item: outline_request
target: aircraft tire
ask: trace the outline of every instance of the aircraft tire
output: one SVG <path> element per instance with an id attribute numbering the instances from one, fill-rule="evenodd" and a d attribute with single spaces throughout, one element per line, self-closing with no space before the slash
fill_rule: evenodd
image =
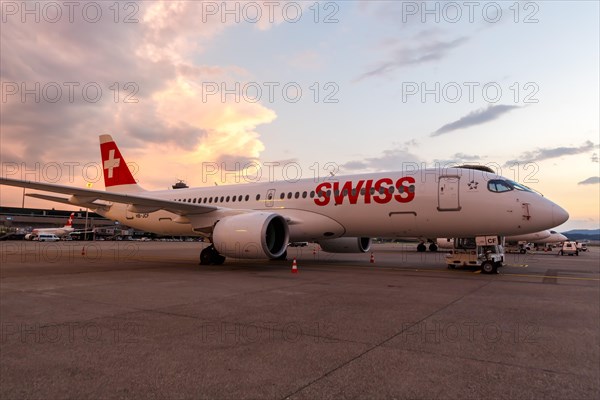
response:
<path id="1" fill-rule="evenodd" d="M 438 249 L 437 245 L 435 243 L 431 243 L 429 246 L 429 250 L 432 252 L 436 252 Z"/>
<path id="2" fill-rule="evenodd" d="M 200 265 L 212 265 L 210 264 L 218 265 L 222 265 L 225 261 L 225 257 L 219 254 L 212 244 L 202 250 L 200 254 Z"/>
<path id="3" fill-rule="evenodd" d="M 216 265 L 221 265 L 225 262 L 226 258 L 227 257 L 223 256 L 215 251 L 213 254 L 212 261 L 213 264 Z"/>
<path id="4" fill-rule="evenodd" d="M 424 252 L 426 251 L 426 247 L 425 244 L 421 243 L 419 243 L 419 245 L 417 247 L 417 252 Z"/>
<path id="5" fill-rule="evenodd" d="M 210 247 L 204 248 L 200 253 L 200 265 L 210 265 L 212 261 L 212 252 L 211 245 Z"/>

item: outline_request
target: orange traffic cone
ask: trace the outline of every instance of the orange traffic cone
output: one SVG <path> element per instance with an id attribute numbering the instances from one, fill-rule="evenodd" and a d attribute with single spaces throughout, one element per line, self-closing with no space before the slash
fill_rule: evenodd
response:
<path id="1" fill-rule="evenodd" d="M 84 256 L 85 256 L 85 246 L 82 247 L 81 255 Z"/>
<path id="2" fill-rule="evenodd" d="M 371 251 L 370 262 L 371 263 L 375 263 L 374 253 L 372 252 Z"/>
<path id="3" fill-rule="evenodd" d="M 298 273 L 297 262 L 296 263 L 296 258 L 293 259 L 293 260 L 291 273 L 295 273 L 294 274 Z"/>

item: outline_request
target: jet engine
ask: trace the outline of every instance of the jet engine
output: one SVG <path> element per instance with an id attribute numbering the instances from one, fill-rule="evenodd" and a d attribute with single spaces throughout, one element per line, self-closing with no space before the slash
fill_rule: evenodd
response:
<path id="1" fill-rule="evenodd" d="M 372 241 L 371 238 L 361 237 L 343 237 L 339 238 L 319 241 L 319 243 L 323 251 L 334 253 L 364 253 L 369 251 L 371 246 Z"/>
<path id="2" fill-rule="evenodd" d="M 213 230 L 213 243 L 215 248 L 221 255 L 235 258 L 254 259 L 277 258 L 285 253 L 289 240 L 289 232 L 287 223 L 283 217 L 277 214 L 264 212 L 252 212 L 223 218 L 217 222 Z"/>

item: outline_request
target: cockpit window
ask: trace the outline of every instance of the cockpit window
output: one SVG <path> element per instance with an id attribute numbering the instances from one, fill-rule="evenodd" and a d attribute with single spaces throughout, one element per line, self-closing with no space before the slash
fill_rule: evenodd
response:
<path id="1" fill-rule="evenodd" d="M 510 184 L 517 190 L 525 191 L 529 192 L 533 192 L 533 190 L 524 185 L 521 184 L 513 181 L 509 181 Z"/>
<path id="2" fill-rule="evenodd" d="M 505 192 L 513 190 L 513 188 L 511 184 L 506 181 L 502 180 L 490 180 L 488 183 L 488 189 L 492 192 Z"/>

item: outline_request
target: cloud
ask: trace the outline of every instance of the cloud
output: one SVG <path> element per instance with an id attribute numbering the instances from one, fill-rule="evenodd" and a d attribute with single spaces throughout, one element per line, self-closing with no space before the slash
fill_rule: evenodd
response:
<path id="1" fill-rule="evenodd" d="M 444 160 L 442 159 L 433 159 L 434 164 L 437 164 L 445 166 L 473 163 L 473 162 L 481 160 L 481 157 L 476 155 L 470 155 L 463 153 L 456 153 L 448 159 Z"/>
<path id="2" fill-rule="evenodd" d="M 345 163 L 340 167 L 350 171 L 372 172 L 387 171 L 400 170 L 408 163 L 417 163 L 421 161 L 418 157 L 404 149 L 393 149 L 391 150 L 385 150 L 380 157 L 365 158 L 364 160 L 356 160 Z"/>
<path id="3" fill-rule="evenodd" d="M 599 158 L 597 153 L 593 153 L 591 157 L 591 161 L 595 163 L 599 163 Z"/>
<path id="4" fill-rule="evenodd" d="M 578 182 L 578 185 L 587 185 L 596 184 L 600 183 L 600 177 L 598 176 L 594 176 L 596 177 L 590 177 L 580 182 Z"/>
<path id="5" fill-rule="evenodd" d="M 136 2 L 138 23 L 114 23 L 111 3 L 97 2 L 103 16 L 98 23 L 89 23 L 77 12 L 72 23 L 67 16 L 56 23 L 35 23 L 31 17 L 24 24 L 18 15 L 3 22 L 0 37 L 2 45 L 2 63 L 0 74 L 4 89 L 7 82 L 31 89 L 39 85 L 42 94 L 44 86 L 54 82 L 63 92 L 57 102 L 48 101 L 48 95 L 37 102 L 32 94 L 23 101 L 21 92 L 3 99 L 0 126 L 2 144 L 0 152 L 3 161 L 45 162 L 69 159 L 81 162 L 98 161 L 98 134 L 110 133 L 128 155 L 128 160 L 149 164 L 141 170 L 147 183 L 157 182 L 166 165 L 200 165 L 202 161 L 218 160 L 222 157 L 238 157 L 242 160 L 257 158 L 264 147 L 257 129 L 261 125 L 270 123 L 277 117 L 274 111 L 258 103 L 238 102 L 223 102 L 218 95 L 206 97 L 203 92 L 204 82 L 232 83 L 248 79 L 248 72 L 237 66 L 205 65 L 198 61 L 217 36 L 235 23 L 213 18 L 200 22 L 202 2 L 178 1 Z M 95 102 L 81 95 L 86 84 L 101 88 L 101 94 Z M 68 82 L 75 82 L 74 98 L 69 98 Z"/>
<path id="6" fill-rule="evenodd" d="M 593 150 L 599 146 L 590 141 L 586 141 L 583 145 L 576 147 L 565 147 L 547 148 L 539 149 L 522 153 L 518 159 L 510 160 L 505 163 L 505 166 L 513 165 L 516 163 L 533 162 L 556 158 L 564 156 L 581 154 Z"/>
<path id="7" fill-rule="evenodd" d="M 519 106 L 501 105 L 490 105 L 486 108 L 476 110 L 461 118 L 455 121 L 442 126 L 430 135 L 433 137 L 448 133 L 456 130 L 463 129 L 482 124 L 498 118 L 502 115 L 520 107 Z"/>
<path id="8" fill-rule="evenodd" d="M 455 153 L 453 157 L 462 161 L 474 161 L 479 160 L 482 158 L 480 156 L 476 155 L 468 155 L 464 153 Z"/>
<path id="9" fill-rule="evenodd" d="M 355 82 L 368 78 L 387 75 L 400 68 L 408 66 L 415 66 L 426 63 L 438 61 L 448 56 L 450 51 L 457 48 L 466 43 L 469 39 L 465 36 L 450 40 L 440 38 L 441 34 L 435 30 L 421 32 L 411 38 L 401 39 L 389 39 L 385 41 L 384 46 L 389 54 L 386 60 L 379 63 L 355 79 Z"/>

